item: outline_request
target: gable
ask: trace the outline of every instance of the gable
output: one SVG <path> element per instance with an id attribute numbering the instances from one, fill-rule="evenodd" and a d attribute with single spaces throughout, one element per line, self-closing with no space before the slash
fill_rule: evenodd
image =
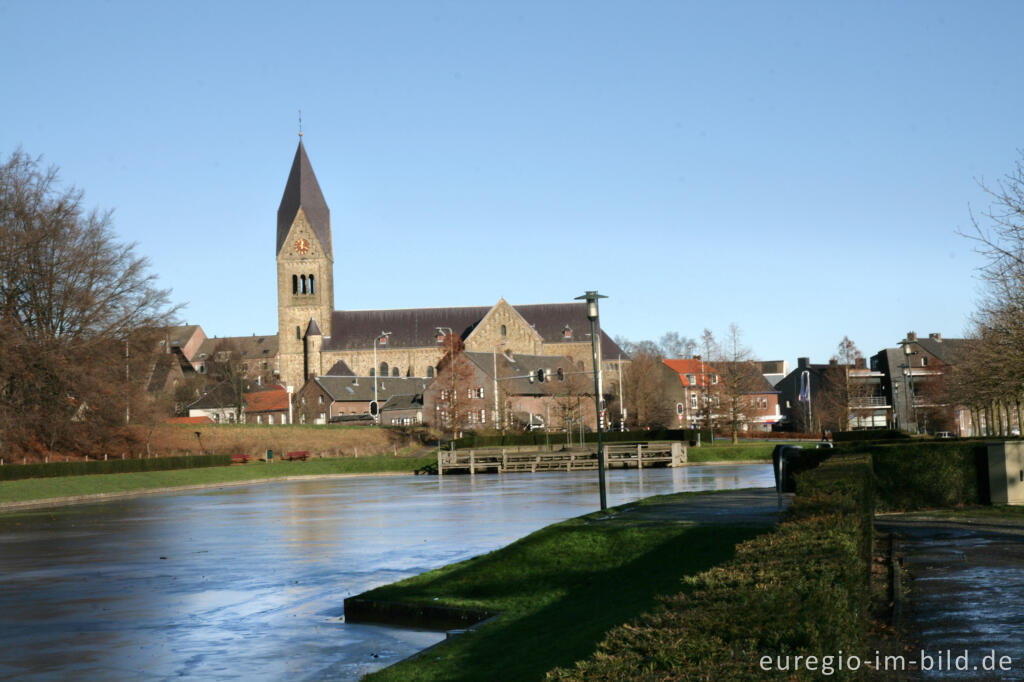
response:
<path id="1" fill-rule="evenodd" d="M 466 348 L 470 350 L 490 350 L 502 343 L 506 350 L 519 353 L 537 353 L 544 339 L 517 310 L 507 303 L 504 299 L 500 299 L 487 313 L 465 340 Z"/>

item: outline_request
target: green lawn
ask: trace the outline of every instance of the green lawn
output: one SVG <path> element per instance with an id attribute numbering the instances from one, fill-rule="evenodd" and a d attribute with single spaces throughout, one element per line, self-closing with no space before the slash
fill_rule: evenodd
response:
<path id="1" fill-rule="evenodd" d="M 779 443 L 771 442 L 756 442 L 754 443 L 744 443 L 736 445 L 726 444 L 704 445 L 700 447 L 691 447 L 687 448 L 688 461 L 694 463 L 717 461 L 770 461 L 773 449 Z"/>
<path id="2" fill-rule="evenodd" d="M 567 666 L 591 654 L 606 631 L 656 606 L 656 595 L 680 592 L 682 577 L 696 574 L 731 557 L 737 543 L 752 537 L 763 529 L 729 526 L 700 526 L 684 522 L 628 523 L 622 520 L 601 520 L 608 515 L 599 512 L 544 528 L 500 550 L 359 595 L 380 601 L 472 608 L 503 613 L 497 620 L 442 643 L 414 660 L 403 662 L 370 676 L 374 680 L 442 680 L 539 679 L 554 666 Z"/>
<path id="3" fill-rule="evenodd" d="M 161 471 L 29 479 L 0 482 L 0 503 L 38 500 L 105 493 L 118 493 L 163 488 L 223 483 L 292 476 L 339 474 L 399 472 L 410 473 L 430 463 L 437 463 L 434 456 L 407 458 L 388 456 L 372 456 L 355 458 L 321 459 L 304 462 L 276 462 L 272 464 L 253 462 L 244 465 L 224 466 Z"/>

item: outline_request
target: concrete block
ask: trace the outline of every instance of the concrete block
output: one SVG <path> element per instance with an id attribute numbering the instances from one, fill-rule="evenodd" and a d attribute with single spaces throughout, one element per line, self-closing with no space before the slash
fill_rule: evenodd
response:
<path id="1" fill-rule="evenodd" d="M 988 443 L 988 469 L 992 504 L 1024 505 L 1024 441 L 1008 441 L 1010 442 Z"/>

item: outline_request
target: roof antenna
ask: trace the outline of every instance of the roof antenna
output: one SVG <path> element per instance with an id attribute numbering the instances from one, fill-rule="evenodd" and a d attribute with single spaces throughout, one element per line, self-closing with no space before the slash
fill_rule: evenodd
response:
<path id="1" fill-rule="evenodd" d="M 299 109 L 298 112 L 298 135 L 301 139 L 303 135 L 302 128 L 302 122 L 301 109 Z"/>

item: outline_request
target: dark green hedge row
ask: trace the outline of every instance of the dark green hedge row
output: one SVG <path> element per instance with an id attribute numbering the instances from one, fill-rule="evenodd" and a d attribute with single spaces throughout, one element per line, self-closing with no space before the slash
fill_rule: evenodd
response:
<path id="1" fill-rule="evenodd" d="M 835 442 L 850 442 L 908 440 L 911 437 L 907 434 L 899 431 L 888 429 L 873 429 L 869 430 L 864 430 L 836 432 L 832 435 Z"/>
<path id="2" fill-rule="evenodd" d="M 737 546 L 735 559 L 685 581 L 687 590 L 663 600 L 664 608 L 641 617 L 637 622 L 611 630 L 592 657 L 571 668 L 549 672 L 549 679 L 586 680 L 758 680 L 763 679 L 820 680 L 823 674 L 843 679 L 849 677 L 833 659 L 831 674 L 822 669 L 820 657 L 816 670 L 793 670 L 791 658 L 788 673 L 774 669 L 775 656 L 835 655 L 839 651 L 865 656 L 868 633 L 873 495 L 870 465 L 867 456 L 834 457 L 798 477 L 798 490 L 790 519 L 774 531 Z M 761 667 L 761 656 L 773 657 L 768 671 Z"/>
<path id="3" fill-rule="evenodd" d="M 470 433 L 455 441 L 455 448 L 533 445 L 543 445 L 548 442 L 553 444 L 564 443 L 566 439 L 565 432 L 553 431 L 549 434 L 539 430 L 531 432 L 500 435 L 481 435 Z M 657 441 L 693 441 L 697 439 L 698 430 L 690 429 L 653 429 L 621 432 L 616 430 L 602 433 L 602 441 L 607 443 L 620 442 Z M 699 430 L 704 442 L 711 442 L 711 431 Z M 596 442 L 597 433 L 585 433 L 585 442 Z M 574 433 L 573 441 L 578 443 L 578 433 Z"/>
<path id="4" fill-rule="evenodd" d="M 8 465 L 0 467 L 0 481 L 4 480 L 101 474 L 167 470 L 231 465 L 231 455 L 203 455 L 201 456 L 185 456 L 132 459 L 114 459 L 102 461 L 55 462 L 42 464 Z"/>
<path id="5" fill-rule="evenodd" d="M 984 441 L 916 441 L 899 444 L 876 444 L 859 446 L 872 454 L 874 473 L 876 477 L 880 509 L 912 509 L 957 506 L 967 504 L 985 504 L 990 502 L 987 468 L 987 447 Z"/>

